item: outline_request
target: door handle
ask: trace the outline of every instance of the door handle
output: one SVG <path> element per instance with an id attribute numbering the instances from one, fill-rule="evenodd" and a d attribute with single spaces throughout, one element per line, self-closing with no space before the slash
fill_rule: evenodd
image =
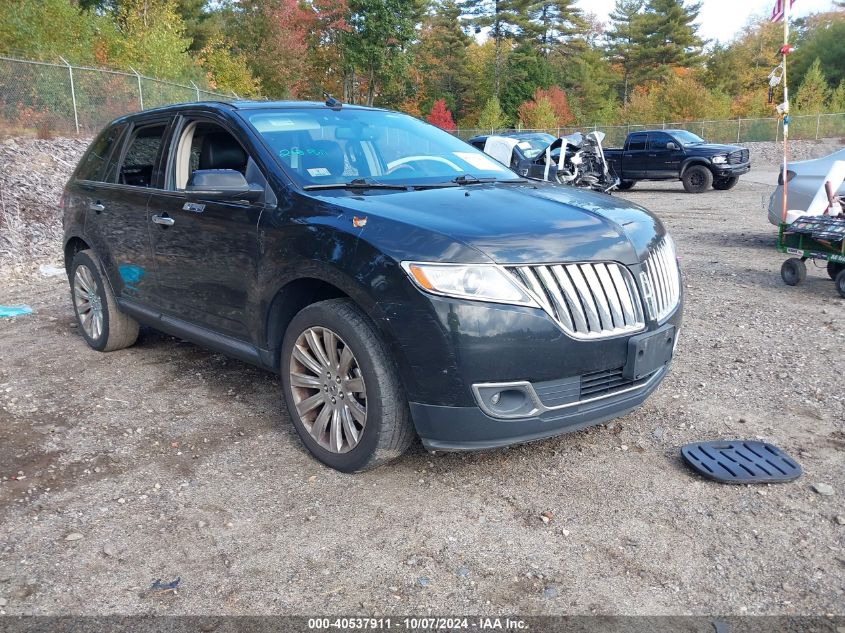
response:
<path id="1" fill-rule="evenodd" d="M 166 215 L 153 215 L 151 220 L 155 223 L 165 226 L 173 226 L 176 220 Z"/>
<path id="2" fill-rule="evenodd" d="M 90 203 L 89 205 L 89 209 L 99 214 L 105 210 L 105 206 L 99 202 L 94 202 L 96 203 Z"/>

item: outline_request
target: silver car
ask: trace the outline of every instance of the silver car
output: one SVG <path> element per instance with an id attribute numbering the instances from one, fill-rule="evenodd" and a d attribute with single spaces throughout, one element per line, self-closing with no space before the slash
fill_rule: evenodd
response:
<path id="1" fill-rule="evenodd" d="M 825 178 L 835 161 L 840 160 L 845 160 L 845 148 L 824 157 L 817 159 L 788 163 L 787 168 L 788 195 L 787 210 L 806 210 L 819 189 L 823 184 Z M 777 188 L 770 198 L 768 214 L 770 223 L 777 226 L 781 222 L 783 186 L 782 174 L 779 174 Z M 845 182 L 838 189 L 837 194 L 845 197 Z"/>

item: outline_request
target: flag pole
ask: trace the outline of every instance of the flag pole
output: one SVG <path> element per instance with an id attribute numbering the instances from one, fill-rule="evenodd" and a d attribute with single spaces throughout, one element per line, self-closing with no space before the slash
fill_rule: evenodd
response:
<path id="1" fill-rule="evenodd" d="M 782 64 L 783 72 L 782 76 L 783 84 L 783 106 L 784 110 L 783 119 L 783 149 L 782 180 L 783 184 L 782 191 L 782 222 L 786 223 L 787 213 L 788 183 L 787 172 L 788 150 L 789 122 L 789 100 L 787 78 L 787 57 L 789 50 L 789 33 L 790 7 L 792 0 L 783 0 L 784 39 L 782 51 Z"/>

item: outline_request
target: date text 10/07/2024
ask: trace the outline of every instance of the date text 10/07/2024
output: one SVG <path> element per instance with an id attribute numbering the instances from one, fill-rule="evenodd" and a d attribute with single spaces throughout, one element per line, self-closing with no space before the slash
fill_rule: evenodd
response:
<path id="1" fill-rule="evenodd" d="M 342 618 L 308 618 L 308 630 L 383 630 L 392 629 L 415 630 L 496 630 L 513 631 L 524 630 L 528 628 L 528 623 L 518 618 L 482 617 L 469 618 L 463 617 L 442 617 L 366 618 L 356 617 Z"/>

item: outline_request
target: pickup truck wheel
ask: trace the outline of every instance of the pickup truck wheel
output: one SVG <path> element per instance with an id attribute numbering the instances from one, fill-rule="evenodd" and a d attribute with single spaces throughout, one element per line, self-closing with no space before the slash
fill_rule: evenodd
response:
<path id="1" fill-rule="evenodd" d="M 730 177 L 716 178 L 713 181 L 713 188 L 717 190 L 729 190 L 733 188 L 737 183 L 740 177 L 737 176 Z"/>
<path id="2" fill-rule="evenodd" d="M 617 190 L 624 191 L 629 190 L 634 187 L 637 181 L 631 180 L 621 180 L 617 186 Z"/>
<path id="3" fill-rule="evenodd" d="M 296 315 L 286 331 L 281 352 L 281 372 L 285 398 L 295 429 L 310 452 L 329 467 L 344 472 L 353 472 L 373 468 L 402 455 L 412 442 L 415 434 L 407 403 L 394 362 L 374 325 L 363 311 L 348 299 L 333 299 L 309 305 Z"/>
<path id="4" fill-rule="evenodd" d="M 711 187 L 713 180 L 712 172 L 706 167 L 702 165 L 693 165 L 686 170 L 682 178 L 683 186 L 688 193 L 702 193 L 706 191 Z"/>
<path id="5" fill-rule="evenodd" d="M 798 258 L 790 258 L 783 263 L 781 269 L 781 275 L 784 282 L 788 285 L 793 286 L 797 285 L 806 279 L 807 271 L 805 262 Z"/>
<path id="6" fill-rule="evenodd" d="M 828 261 L 826 267 L 827 273 L 831 279 L 835 280 L 840 271 L 845 270 L 845 264 L 840 263 L 832 261 Z"/>
<path id="7" fill-rule="evenodd" d="M 79 329 L 89 346 L 98 351 L 108 352 L 129 347 L 137 340 L 140 325 L 131 317 L 120 311 L 110 285 L 106 279 L 99 259 L 93 250 L 87 249 L 76 253 L 71 263 L 69 274 L 72 301 Z"/>
<path id="8" fill-rule="evenodd" d="M 834 281 L 836 285 L 837 290 L 841 297 L 845 298 L 845 269 L 842 269 L 837 275 Z"/>

